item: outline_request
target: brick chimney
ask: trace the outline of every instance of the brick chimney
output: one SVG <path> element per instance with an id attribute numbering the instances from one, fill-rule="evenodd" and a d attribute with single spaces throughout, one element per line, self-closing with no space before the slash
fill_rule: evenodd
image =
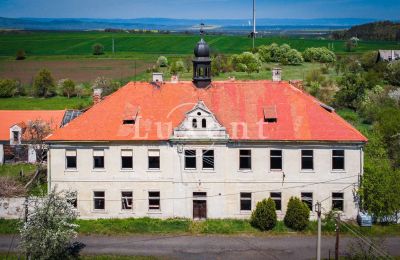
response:
<path id="1" fill-rule="evenodd" d="M 100 88 L 94 88 L 93 91 L 92 100 L 93 98 L 93 104 L 97 104 L 97 103 L 101 102 L 102 96 L 102 89 Z"/>

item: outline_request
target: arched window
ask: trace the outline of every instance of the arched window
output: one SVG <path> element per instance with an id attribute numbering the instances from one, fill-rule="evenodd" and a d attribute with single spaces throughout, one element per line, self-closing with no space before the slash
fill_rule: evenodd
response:
<path id="1" fill-rule="evenodd" d="M 193 119 L 192 122 L 192 126 L 193 128 L 197 128 L 197 119 Z"/>
<path id="2" fill-rule="evenodd" d="M 203 118 L 202 121 L 202 128 L 206 128 L 207 126 L 207 122 L 205 118 Z"/>

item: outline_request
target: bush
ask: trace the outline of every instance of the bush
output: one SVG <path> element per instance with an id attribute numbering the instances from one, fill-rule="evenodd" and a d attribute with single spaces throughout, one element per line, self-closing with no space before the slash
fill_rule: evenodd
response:
<path id="1" fill-rule="evenodd" d="M 313 48 L 307 48 L 303 53 L 304 60 L 308 62 L 315 62 L 328 63 L 332 63 L 336 61 L 336 55 L 331 51 L 325 47 L 315 48 L 311 47 Z"/>
<path id="2" fill-rule="evenodd" d="M 71 97 L 71 96 L 76 94 L 75 89 L 75 83 L 70 79 L 62 79 L 64 80 L 60 80 L 58 84 L 58 87 L 61 95 L 66 96 L 69 98 Z"/>
<path id="3" fill-rule="evenodd" d="M 167 67 L 168 65 L 168 61 L 166 57 L 164 56 L 159 56 L 157 60 L 157 65 L 160 67 Z"/>
<path id="4" fill-rule="evenodd" d="M 47 97 L 54 96 L 56 92 L 55 89 L 55 85 L 54 80 L 51 74 L 47 69 L 42 69 L 44 70 L 39 71 L 38 75 L 35 77 L 33 85 L 33 92 L 34 96 L 41 97 Z"/>
<path id="5" fill-rule="evenodd" d="M 102 44 L 98 43 L 94 44 L 92 47 L 92 51 L 93 55 L 100 55 L 104 54 L 104 46 Z"/>
<path id="6" fill-rule="evenodd" d="M 292 49 L 289 45 L 285 44 L 284 44 L 280 46 L 275 43 L 270 44 L 272 45 L 263 45 L 258 48 L 258 53 L 260 57 L 261 60 L 265 62 L 278 62 L 284 64 L 295 65 L 303 63 L 303 58 L 301 54 L 301 53 L 294 49 Z"/>
<path id="7" fill-rule="evenodd" d="M 26 54 L 24 50 L 22 49 L 21 49 L 17 51 L 16 56 L 16 60 L 22 60 L 26 59 Z"/>
<path id="8" fill-rule="evenodd" d="M 259 72 L 261 68 L 262 64 L 258 57 L 258 55 L 256 55 L 250 52 L 243 52 L 242 54 L 238 55 L 237 54 L 232 56 L 232 64 L 234 67 L 235 71 L 247 72 L 249 74 L 255 72 Z"/>
<path id="9" fill-rule="evenodd" d="M 178 61 L 172 63 L 170 69 L 171 74 L 175 75 L 181 72 L 184 72 L 185 70 L 185 65 L 183 61 L 182 60 L 178 60 Z"/>
<path id="10" fill-rule="evenodd" d="M 10 97 L 14 96 L 17 92 L 19 86 L 19 82 L 15 80 L 7 79 L 0 79 L 0 97 Z"/>
<path id="11" fill-rule="evenodd" d="M 105 96 L 106 96 L 114 92 L 120 88 L 120 83 L 115 81 L 113 81 L 104 77 L 99 77 L 95 79 L 95 80 L 92 87 L 94 89 L 98 88 L 102 89 L 102 95 Z"/>
<path id="12" fill-rule="evenodd" d="M 251 218 L 251 225 L 263 231 L 270 230 L 274 228 L 277 222 L 277 217 L 276 212 L 275 203 L 271 198 L 267 199 L 269 200 L 265 199 L 257 203 L 256 208 L 252 213 Z"/>
<path id="13" fill-rule="evenodd" d="M 400 60 L 397 60 L 397 61 L 390 63 L 387 68 L 388 72 L 386 76 L 388 81 L 392 84 L 396 86 L 400 86 Z"/>
<path id="14" fill-rule="evenodd" d="M 291 197 L 288 203 L 286 214 L 284 218 L 284 222 L 286 226 L 292 229 L 297 231 L 301 231 L 305 229 L 307 226 L 309 222 L 310 210 L 306 204 L 302 202 L 299 198 L 293 197 Z"/>

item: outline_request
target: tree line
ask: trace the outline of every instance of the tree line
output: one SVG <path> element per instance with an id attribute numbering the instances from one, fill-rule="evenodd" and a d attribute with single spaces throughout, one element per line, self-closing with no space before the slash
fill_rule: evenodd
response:
<path id="1" fill-rule="evenodd" d="M 331 34 L 331 37 L 336 40 L 344 40 L 348 39 L 352 37 L 357 37 L 364 40 L 377 40 L 396 41 L 400 41 L 400 22 L 384 21 L 379 21 L 377 22 L 370 23 L 354 26 L 347 30 L 343 31 L 336 31 Z"/>

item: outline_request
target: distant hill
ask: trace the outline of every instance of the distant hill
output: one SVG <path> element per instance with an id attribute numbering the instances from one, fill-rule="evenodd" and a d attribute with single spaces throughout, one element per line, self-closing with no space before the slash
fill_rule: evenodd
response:
<path id="1" fill-rule="evenodd" d="M 0 29 L 35 30 L 102 30 L 109 28 L 126 30 L 131 29 L 160 30 L 180 31 L 193 30 L 197 30 L 200 23 L 204 23 L 215 31 L 229 32 L 230 31 L 250 31 L 251 28 L 250 19 L 205 19 L 207 20 L 192 19 L 147 18 L 127 19 L 101 19 L 79 18 L 10 18 L 0 17 Z M 337 19 L 269 19 L 259 18 L 257 21 L 257 27 L 259 31 L 268 30 L 277 30 L 294 29 L 298 30 L 305 29 L 316 29 L 331 30 L 346 29 L 354 25 L 376 21 L 372 19 L 345 18 Z"/>
<path id="2" fill-rule="evenodd" d="M 352 37 L 357 37 L 363 40 L 377 40 L 396 41 L 400 41 L 400 22 L 384 21 L 377 21 L 379 22 L 365 23 L 367 24 L 358 25 L 354 26 L 349 29 L 345 31 L 336 32 L 332 33 L 333 39 L 348 39 Z"/>

